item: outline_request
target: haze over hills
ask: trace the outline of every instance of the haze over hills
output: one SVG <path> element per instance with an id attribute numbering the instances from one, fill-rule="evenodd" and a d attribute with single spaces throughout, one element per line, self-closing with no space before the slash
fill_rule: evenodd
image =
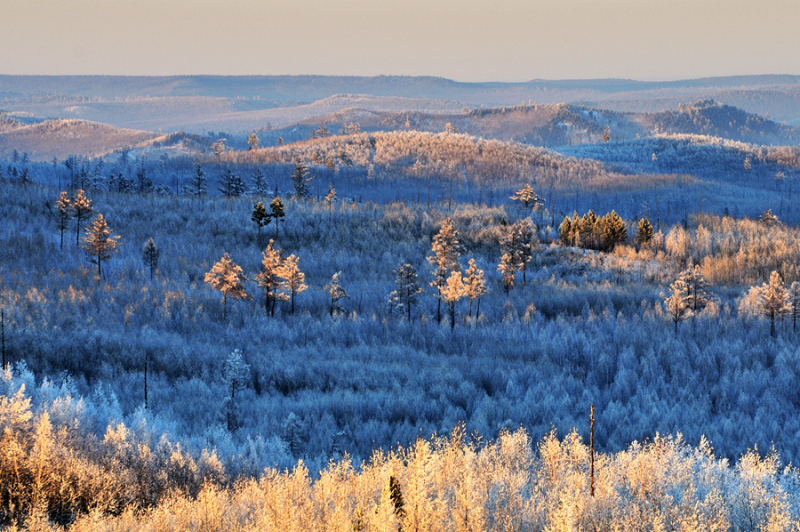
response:
<path id="1" fill-rule="evenodd" d="M 590 107 L 621 111 L 654 112 L 676 108 L 680 104 L 709 98 L 739 107 L 750 113 L 769 114 L 774 120 L 792 125 L 800 122 L 800 76 L 746 76 L 662 82 L 644 82 L 629 80 L 536 80 L 518 83 L 465 83 L 434 77 L 383 76 L 371 77 L 307 76 L 185 76 L 161 77 L 86 76 L 0 76 L 0 108 L 8 112 L 27 112 L 41 118 L 77 118 L 99 121 L 120 127 L 167 131 L 180 129 L 204 135 L 208 130 L 241 133 L 263 127 L 269 122 L 276 127 L 353 107 L 376 111 L 425 110 L 431 111 L 456 110 L 467 107 L 518 105 L 522 103 L 575 103 Z M 367 104 L 325 100 L 339 94 L 368 95 L 375 98 Z M 316 106 L 327 108 L 293 109 L 302 104 L 309 105 L 319 101 L 327 102 Z"/>

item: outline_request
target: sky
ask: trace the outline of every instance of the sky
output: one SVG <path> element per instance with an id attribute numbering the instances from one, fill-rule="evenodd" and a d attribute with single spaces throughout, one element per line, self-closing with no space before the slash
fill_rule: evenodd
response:
<path id="1" fill-rule="evenodd" d="M 668 80 L 729 75 L 766 74 L 800 74 L 800 0 L 232 0 L 4 0 L 0 20 L 0 74 L 182 75 L 187 74 L 249 75 L 315 74 L 326 75 L 433 75 L 461 81 L 524 81 L 534 79 L 574 79 L 625 78 L 643 80 Z"/>

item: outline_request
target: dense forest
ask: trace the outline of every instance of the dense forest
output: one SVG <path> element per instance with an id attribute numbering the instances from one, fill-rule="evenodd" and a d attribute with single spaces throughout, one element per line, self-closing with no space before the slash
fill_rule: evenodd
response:
<path id="1" fill-rule="evenodd" d="M 0 391 L 0 519 L 3 525 L 46 527 L 48 522 L 75 527 L 216 529 L 483 530 L 634 529 L 643 529 L 792 530 L 800 517 L 796 463 L 800 457 L 800 354 L 796 329 L 800 251 L 790 184 L 797 167 L 797 151 L 673 136 L 575 147 L 576 155 L 450 133 L 343 133 L 280 146 L 230 150 L 218 139 L 209 153 L 188 157 L 124 150 L 112 157 L 35 163 L 19 152 L 0 164 L 0 272 L 3 375 Z M 594 410 L 595 497 L 587 493 L 591 406 Z M 727 166 L 728 172 L 716 172 L 701 161 Z M 701 287 L 692 300 L 685 284 Z"/>

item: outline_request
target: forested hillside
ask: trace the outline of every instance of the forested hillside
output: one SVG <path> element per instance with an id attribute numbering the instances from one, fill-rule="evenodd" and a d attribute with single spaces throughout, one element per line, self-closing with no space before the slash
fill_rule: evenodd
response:
<path id="1" fill-rule="evenodd" d="M 681 135 L 570 147 L 580 156 L 454 133 L 352 131 L 263 148 L 254 134 L 247 152 L 187 135 L 150 140 L 176 149 L 119 150 L 114 156 L 38 163 L 18 152 L 0 164 L 0 290 L 3 364 L 0 458 L 2 525 L 54 522 L 90 527 L 104 519 L 121 528 L 300 527 L 306 522 L 351 523 L 356 530 L 379 530 L 418 518 L 433 530 L 473 526 L 484 529 L 544 530 L 562 526 L 627 527 L 638 520 L 675 528 L 690 519 L 709 529 L 791 529 L 799 511 L 796 464 L 800 455 L 800 355 L 795 317 L 800 315 L 800 237 L 791 195 L 798 151 Z M 586 446 L 591 405 L 595 405 L 596 497 L 586 496 Z M 294 507 L 291 526 L 276 508 Z M 403 495 L 405 513 L 397 513 L 398 489 Z M 195 142 L 193 155 L 177 149 Z"/>

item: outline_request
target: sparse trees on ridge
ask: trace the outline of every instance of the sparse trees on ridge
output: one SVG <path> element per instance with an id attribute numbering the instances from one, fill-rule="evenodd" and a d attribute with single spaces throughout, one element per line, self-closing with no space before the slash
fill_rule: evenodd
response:
<path id="1" fill-rule="evenodd" d="M 220 260 L 214 264 L 211 270 L 204 275 L 204 282 L 211 285 L 212 289 L 221 291 L 223 295 L 223 320 L 226 320 L 227 302 L 228 297 L 234 300 L 245 300 L 248 296 L 243 283 L 247 279 L 240 266 L 236 265 L 230 258 L 227 251 Z"/>

